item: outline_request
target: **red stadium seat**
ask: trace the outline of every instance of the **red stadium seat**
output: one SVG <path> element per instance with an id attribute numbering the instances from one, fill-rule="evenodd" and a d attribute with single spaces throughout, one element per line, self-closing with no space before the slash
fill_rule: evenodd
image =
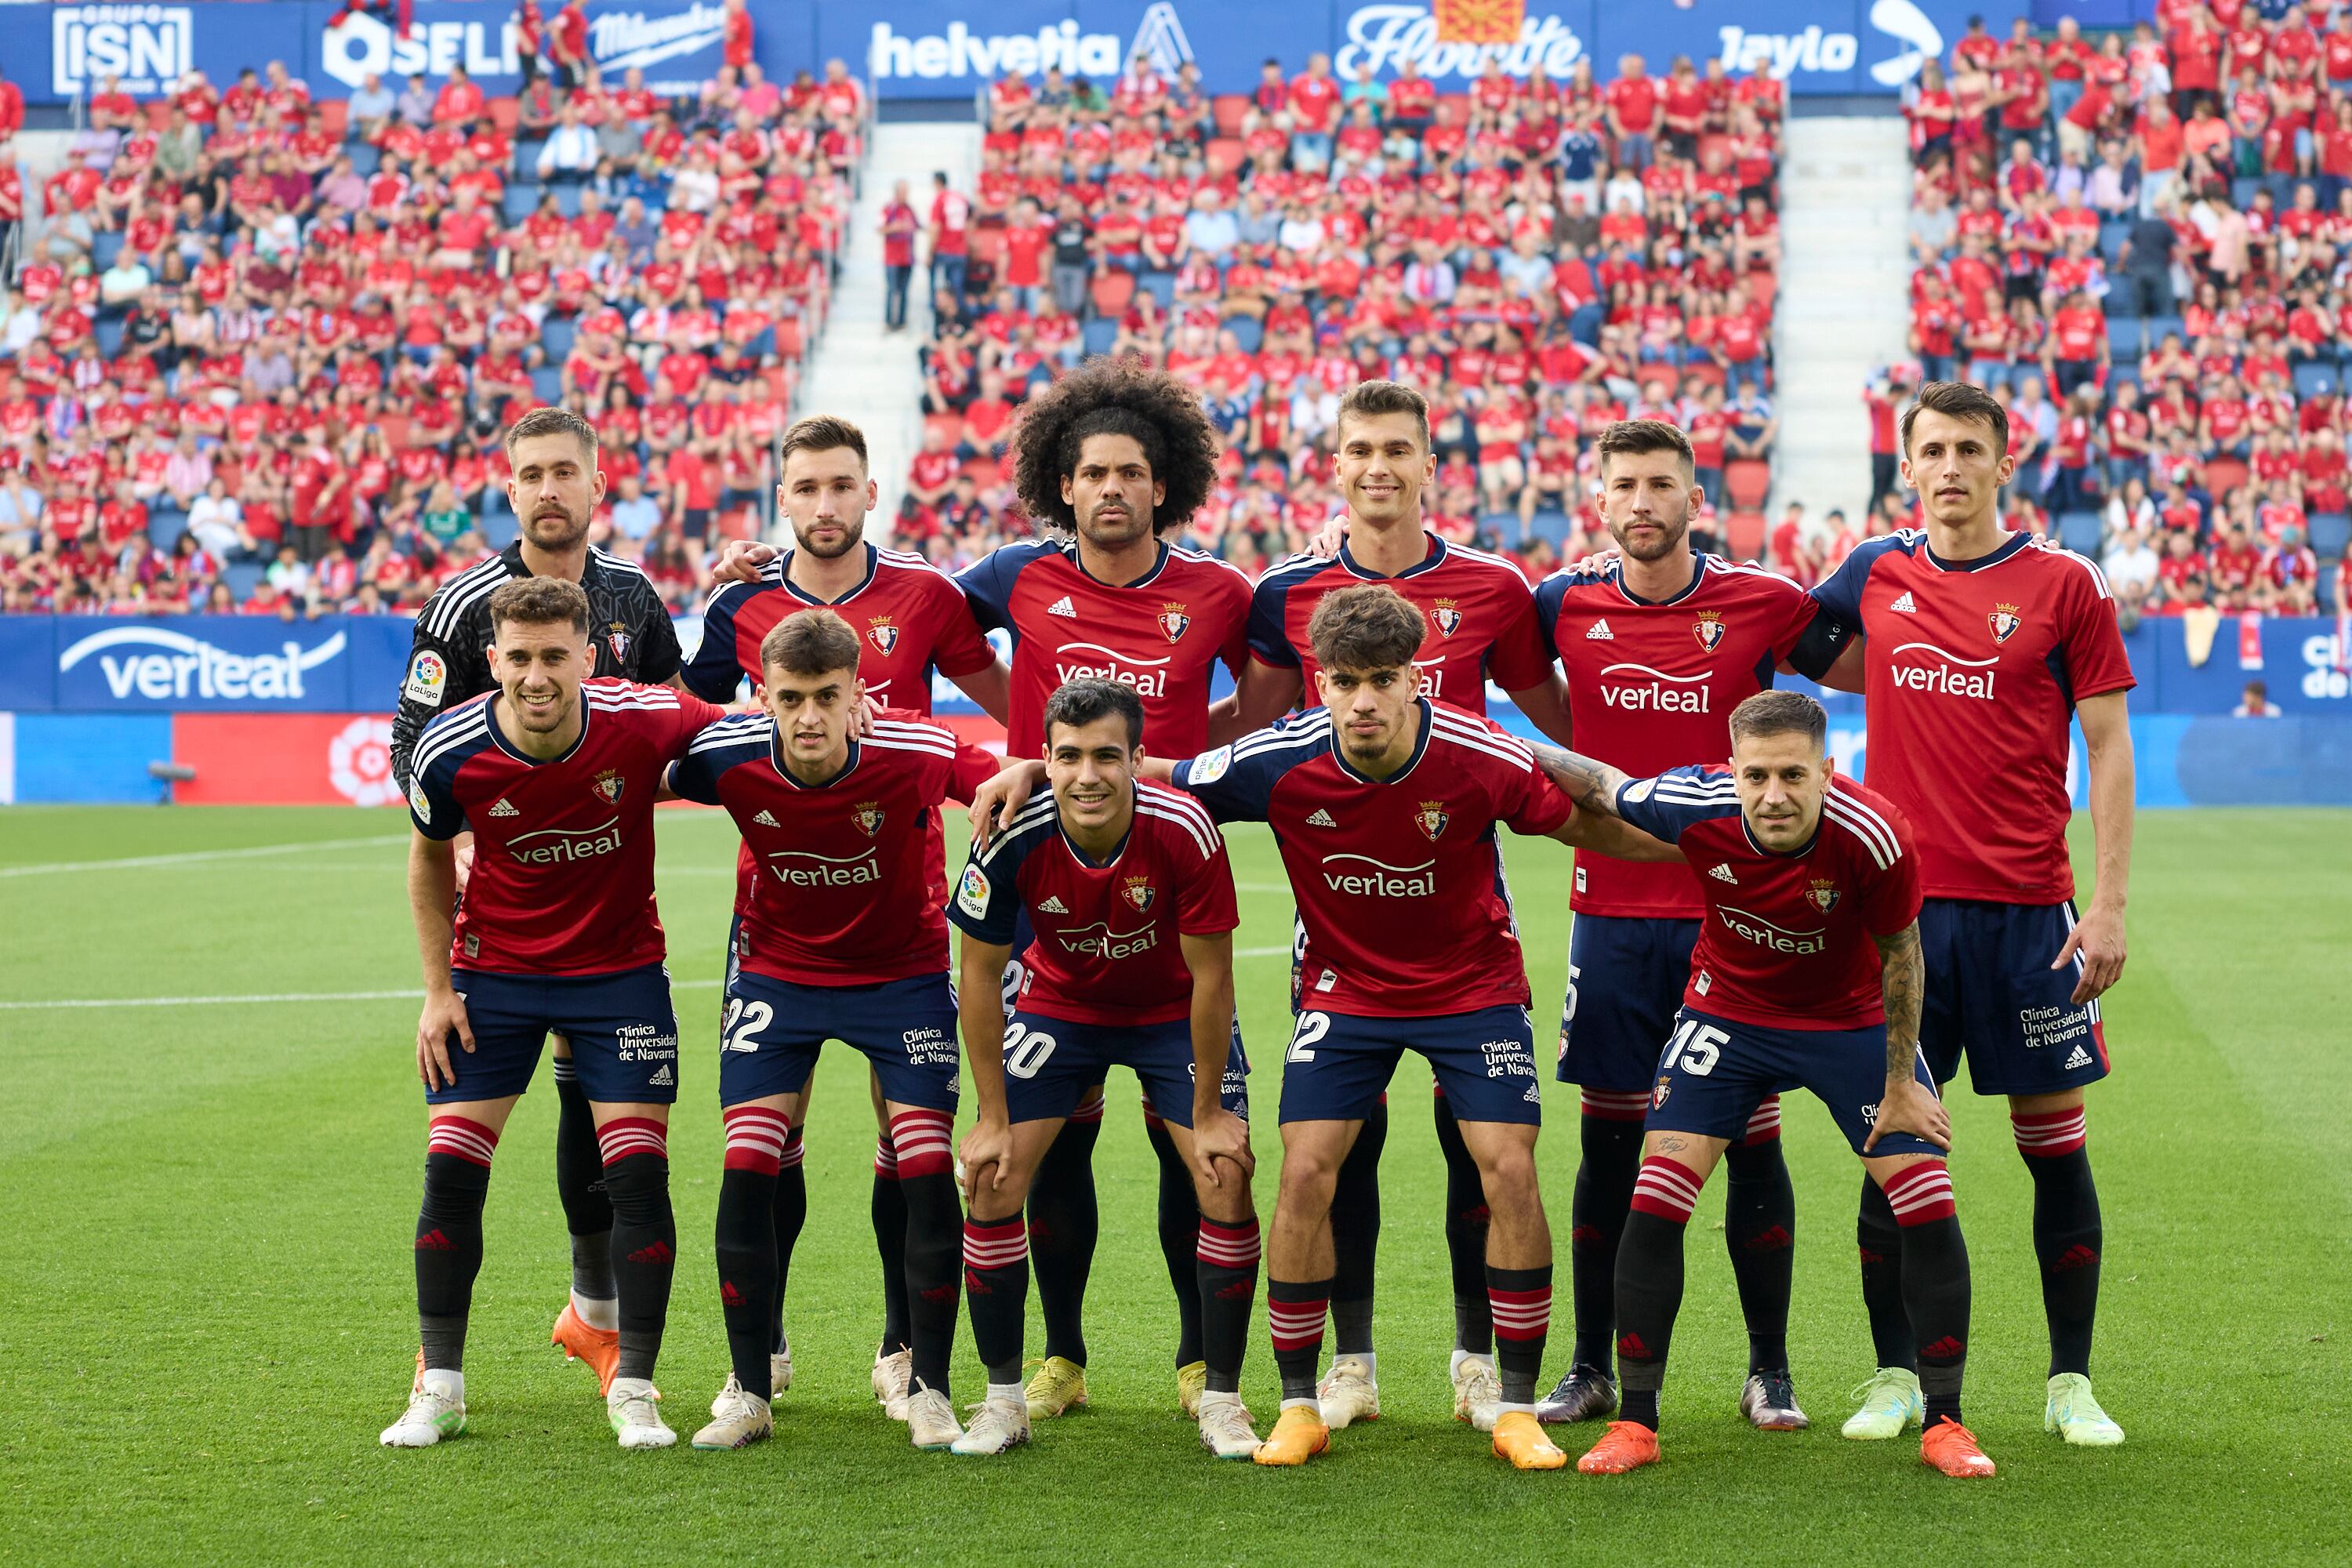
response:
<path id="1" fill-rule="evenodd" d="M 1245 145 L 1239 138 L 1220 136 L 1210 140 L 1204 150 L 1204 161 L 1208 174 L 1213 177 L 1221 177 L 1232 174 L 1245 160 Z"/>
<path id="2" fill-rule="evenodd" d="M 167 128 L 173 105 L 170 98 L 152 100 L 142 106 L 143 116 L 150 129 L 159 132 Z"/>
<path id="3" fill-rule="evenodd" d="M 961 465 L 960 473 L 973 479 L 976 485 L 984 489 L 1002 482 L 1002 473 L 999 464 L 991 458 L 975 458 Z"/>
<path id="4" fill-rule="evenodd" d="M 1238 136 L 1244 119 L 1251 105 L 1251 100 L 1245 94 L 1216 94 L 1212 104 L 1216 133 L 1223 138 Z"/>
<path id="5" fill-rule="evenodd" d="M 1770 485 L 1770 467 L 1767 461 L 1750 458 L 1733 460 L 1726 464 L 1724 483 L 1727 496 L 1731 506 L 1742 511 L 1759 510 L 1764 505 Z"/>
<path id="6" fill-rule="evenodd" d="M 1743 275 L 1752 300 L 1760 307 L 1769 310 L 1777 295 L 1777 277 L 1772 271 L 1759 269 L 1749 271 Z"/>
<path id="7" fill-rule="evenodd" d="M 1465 94 L 1447 94 L 1437 97 L 1434 103 L 1434 119 L 1437 123 L 1452 126 L 1465 125 L 1469 120 L 1471 110 L 1470 99 Z"/>
<path id="8" fill-rule="evenodd" d="M 961 420 L 954 414 L 934 414 L 926 416 L 924 421 L 926 437 L 936 430 L 945 441 L 951 443 L 961 435 Z"/>
<path id="9" fill-rule="evenodd" d="M 1748 510 L 1732 513 L 1724 521 L 1724 539 L 1727 554 L 1736 562 L 1751 562 L 1759 558 L 1764 548 L 1767 528 L 1767 518 L 1759 511 Z"/>
<path id="10" fill-rule="evenodd" d="M 796 318 L 786 317 L 775 323 L 774 331 L 777 352 L 780 358 L 788 363 L 798 361 L 803 352 L 803 323 Z"/>
<path id="11" fill-rule="evenodd" d="M 491 121 L 499 132 L 509 137 L 514 136 L 519 125 L 519 112 L 518 100 L 510 96 L 488 98 L 487 104 Z"/>
<path id="12" fill-rule="evenodd" d="M 2247 482 L 2249 475 L 2248 464 L 2238 459 L 2227 457 L 2214 457 L 2204 464 L 2205 489 L 2217 501 Z"/>
<path id="13" fill-rule="evenodd" d="M 1715 155 L 1720 155 L 1727 161 L 1731 155 L 1734 143 L 1733 138 L 1727 133 L 1705 133 L 1699 139 L 1697 150 L 1702 167 Z"/>
<path id="14" fill-rule="evenodd" d="M 1686 378 L 1696 379 L 1704 384 L 1720 387 L 1727 385 L 1727 376 L 1724 368 L 1711 361 L 1685 365 L 1680 374 Z"/>
<path id="15" fill-rule="evenodd" d="M 969 256 L 971 262 L 993 266 L 1003 253 L 1003 231 L 1002 227 L 983 227 L 975 226 L 968 233 Z"/>
<path id="16" fill-rule="evenodd" d="M 1103 319 L 1117 320 L 1123 316 L 1136 291 L 1137 282 L 1134 275 L 1119 268 L 1105 267 L 1095 273 L 1090 287 L 1090 295 L 1096 314 Z"/>
<path id="17" fill-rule="evenodd" d="M 344 137 L 348 128 L 349 115 L 349 100 L 339 99 L 327 99 L 316 104 L 320 115 L 322 128 L 327 133 L 340 141 Z"/>

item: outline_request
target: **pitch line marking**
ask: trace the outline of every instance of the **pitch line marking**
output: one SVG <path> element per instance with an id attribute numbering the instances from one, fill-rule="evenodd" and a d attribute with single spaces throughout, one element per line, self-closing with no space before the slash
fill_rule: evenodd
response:
<path id="1" fill-rule="evenodd" d="M 310 849 L 334 849 L 390 845 L 408 842 L 407 834 L 281 843 L 236 848 L 73 862 L 47 862 L 0 868 L 0 878 L 69 873 L 123 868 L 148 868 L 196 863 L 289 854 Z"/>

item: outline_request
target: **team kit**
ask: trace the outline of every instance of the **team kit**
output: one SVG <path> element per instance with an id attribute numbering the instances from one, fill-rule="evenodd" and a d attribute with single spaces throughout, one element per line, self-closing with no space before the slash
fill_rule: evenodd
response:
<path id="1" fill-rule="evenodd" d="M 467 1431 L 463 1353 L 490 1171 L 506 1122 L 551 1041 L 572 1288 L 551 1337 L 595 1373 L 622 1447 L 674 1446 L 653 1381 L 679 1258 L 666 1139 L 686 1068 L 655 896 L 655 804 L 678 798 L 724 809 L 740 834 L 717 1058 L 724 1145 L 714 1253 L 730 1371 L 691 1446 L 728 1451 L 768 1440 L 793 1372 L 783 1301 L 808 1200 L 800 1165 L 814 1065 L 828 1042 L 866 1058 L 876 1131 L 872 1215 L 885 1296 L 873 1394 L 918 1449 L 992 1457 L 1087 1401 L 1084 1299 L 1099 1229 L 1092 1163 L 1111 1068 L 1133 1071 L 1160 1174 L 1158 1234 L 1176 1305 L 1175 1399 L 1213 1458 L 1297 1467 L 1381 1412 L 1373 1305 L 1389 1082 L 1407 1050 L 1432 1068 L 1455 1331 L 1446 1373 L 1454 1414 L 1513 1468 L 1621 1474 L 1661 1461 L 1661 1405 L 1690 1223 L 1715 1167 L 1727 1170 L 1724 1229 L 1750 1349 L 1738 1408 L 1761 1431 L 1804 1428 L 1786 1347 L 1795 1203 L 1780 1142 L 1781 1094 L 1804 1089 L 1825 1104 L 1864 1168 L 1855 1232 L 1876 1368 L 1843 1436 L 1918 1441 L 1921 1462 L 1955 1478 L 1995 1473 L 1961 1413 L 1971 1296 L 1942 1097 L 1965 1063 L 1975 1093 L 2002 1096 L 2034 1191 L 2031 1224 L 2052 1350 L 2043 1426 L 2073 1446 L 2122 1443 L 2088 1377 L 2103 1239 L 2084 1092 L 2109 1070 L 2098 999 L 2123 970 L 2132 794 L 2127 663 L 2102 575 L 2084 558 L 2000 526 L 2006 412 L 1967 383 L 1926 386 L 1901 429 L 1923 526 L 1866 541 L 1817 589 L 1692 549 L 1693 455 L 1671 424 L 1623 421 L 1598 441 L 1598 503 L 1616 549 L 1530 586 L 1514 564 L 1428 531 L 1419 500 L 1434 470 L 1424 400 L 1398 383 L 1364 382 L 1342 400 L 1333 459 L 1346 513 L 1261 579 L 1170 542 L 1214 483 L 1216 442 L 1191 387 L 1138 364 L 1091 363 L 1033 398 L 1008 456 L 1038 534 L 952 574 L 863 538 L 877 494 L 856 426 L 815 416 L 786 434 L 778 497 L 791 544 L 731 546 L 689 658 L 642 573 L 587 542 L 604 483 L 587 422 L 543 408 L 508 430 L 517 544 L 450 580 L 421 614 L 394 749 L 415 827 L 407 877 L 425 989 L 415 1044 L 429 1125 L 415 1253 L 420 1342 L 408 1405 L 382 1443 L 427 1447 Z M 1555 1251 L 1535 1153 L 1543 1100 L 1530 993 L 1499 840 L 1504 830 L 1575 850 L 1531 874 L 1569 891 L 1574 916 L 1554 1076 L 1580 1093 L 1569 1235 L 1573 1349 L 1548 1385 Z M 1255 1179 L 1249 1064 L 1234 1009 L 1235 891 L 1222 826 L 1267 824 L 1297 903 L 1276 1180 Z M 1773 685 L 1784 671 L 1864 696 L 1871 784 L 1840 771 L 1819 702 Z M 2097 881 L 2078 910 L 2068 857 L 2070 727 L 2083 732 Z M 934 670 L 1006 727 L 1003 758 L 930 721 Z M 1263 1437 L 1240 1388 L 1260 1297 L 1282 1394 Z M 960 1415 L 950 1384 L 961 1315 L 985 1384 Z M 1491 681 L 1546 739 L 1525 742 L 1486 717 Z M 949 863 L 942 813 L 970 810 L 970 852 Z M 1555 1437 L 1588 1422 L 1601 1436 L 1573 1458 Z"/>

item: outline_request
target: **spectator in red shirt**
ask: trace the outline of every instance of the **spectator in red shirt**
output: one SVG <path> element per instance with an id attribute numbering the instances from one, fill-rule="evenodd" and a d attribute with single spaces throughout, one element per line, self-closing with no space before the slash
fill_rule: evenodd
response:
<path id="1" fill-rule="evenodd" d="M 1309 57 L 1306 71 L 1289 83 L 1285 100 L 1291 118 L 1290 153 L 1293 167 L 1301 172 L 1320 172 L 1330 166 L 1340 105 L 1341 86 L 1332 75 L 1328 55 L 1318 52 Z"/>
<path id="2" fill-rule="evenodd" d="M 568 0 L 551 23 L 548 35 L 548 55 L 558 87 L 569 91 L 583 83 L 588 64 L 588 23 L 584 11 L 584 0 Z"/>
<path id="3" fill-rule="evenodd" d="M 1647 169 L 1654 160 L 1654 137 L 1659 117 L 1660 100 L 1659 84 L 1646 75 L 1644 58 L 1636 53 L 1621 58 L 1618 79 L 1610 83 L 1604 92 L 1605 117 L 1614 147 L 1616 163 L 1637 172 Z"/>
<path id="4" fill-rule="evenodd" d="M 10 138 L 22 128 L 24 121 L 24 102 L 22 89 L 0 74 L 0 142 Z"/>
<path id="5" fill-rule="evenodd" d="M 902 180 L 897 183 L 880 218 L 886 275 L 886 331 L 905 331 L 908 290 L 919 224 L 910 202 L 908 183 Z M 730 4 L 740 5 L 741 0 L 730 0 Z"/>
<path id="6" fill-rule="evenodd" d="M 452 63 L 448 79 L 436 96 L 433 111 L 433 121 L 436 126 L 464 127 L 487 113 L 487 99 L 481 88 L 472 80 L 462 65 Z"/>
<path id="7" fill-rule="evenodd" d="M 752 64 L 754 54 L 754 23 L 744 0 L 725 0 L 722 53 L 723 63 L 740 73 Z"/>

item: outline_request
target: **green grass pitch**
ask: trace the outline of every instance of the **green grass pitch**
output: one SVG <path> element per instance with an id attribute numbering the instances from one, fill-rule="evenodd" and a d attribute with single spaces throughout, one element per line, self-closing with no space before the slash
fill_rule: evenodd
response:
<path id="1" fill-rule="evenodd" d="M 1668 1387 L 1665 1466 L 1629 1479 L 1511 1474 L 1450 1415 L 1443 1369 L 1452 1332 L 1425 1069 L 1412 1058 L 1393 1089 L 1378 1323 L 1385 1417 L 1300 1473 L 1211 1463 L 1172 1408 L 1172 1310 L 1152 1230 L 1154 1173 L 1124 1073 L 1097 1154 L 1106 1223 L 1090 1299 L 1092 1408 L 1039 1427 L 1034 1447 L 990 1465 L 912 1452 L 866 1392 L 879 1303 L 866 1207 L 872 1127 L 857 1058 L 827 1052 L 808 1133 L 811 1219 L 793 1270 L 788 1318 L 800 1382 L 778 1400 L 776 1440 L 741 1454 L 619 1453 L 588 1377 L 546 1344 L 569 1275 L 551 1175 L 552 1095 L 542 1087 L 517 1111 L 497 1166 L 470 1345 L 471 1434 L 423 1454 L 377 1447 L 407 1388 L 415 1331 L 409 1255 L 424 1121 L 411 1058 L 415 964 L 401 878 L 404 821 L 388 811 L 20 809 L 0 812 L 0 1059 L 13 1111 L 0 1128 L 7 1244 L 0 1249 L 0 1562 L 400 1563 L 832 1562 L 1717 1561 L 2337 1562 L 2352 1554 L 2352 1194 L 2345 1128 L 2352 1122 L 2352 815 L 2312 811 L 2158 813 L 2140 818 L 2128 973 L 2106 1011 L 2116 1075 L 2093 1096 L 2092 1135 L 2107 1232 L 2097 1387 L 2132 1437 L 2119 1451 L 2071 1451 L 2041 1432 L 2044 1338 L 2028 1237 L 2029 1188 L 1997 1102 L 1957 1095 L 1955 1177 L 1976 1271 L 1968 1412 L 2001 1474 L 1968 1486 L 1924 1471 L 1915 1445 L 1841 1442 L 1845 1392 L 1871 1370 L 1852 1256 L 1855 1163 L 1818 1104 L 1792 1096 L 1786 1131 L 1801 1214 L 1791 1349 L 1810 1434 L 1752 1434 L 1733 1408 L 1745 1354 L 1712 1186 L 1689 1242 L 1690 1281 Z M 713 1057 L 733 832 L 713 813 L 661 817 L 662 899 L 688 1053 L 672 1159 L 683 1256 L 660 1378 L 672 1424 L 690 1433 L 726 1368 L 709 1246 L 719 1148 Z M 1255 1061 L 1261 1205 L 1271 1205 L 1289 901 L 1270 839 L 1237 833 L 1243 1025 Z M 1565 973 L 1567 854 L 1548 842 L 1508 845 L 1543 1040 Z M 1554 1085 L 1540 1158 L 1555 1231 L 1563 1234 L 1574 1160 L 1575 1093 Z M 1259 1309 L 1244 1388 L 1265 1426 L 1277 1403 Z M 1564 1247 L 1549 1377 L 1564 1366 L 1569 1305 Z M 979 1393 L 966 1328 L 959 1327 L 958 1395 Z"/>

